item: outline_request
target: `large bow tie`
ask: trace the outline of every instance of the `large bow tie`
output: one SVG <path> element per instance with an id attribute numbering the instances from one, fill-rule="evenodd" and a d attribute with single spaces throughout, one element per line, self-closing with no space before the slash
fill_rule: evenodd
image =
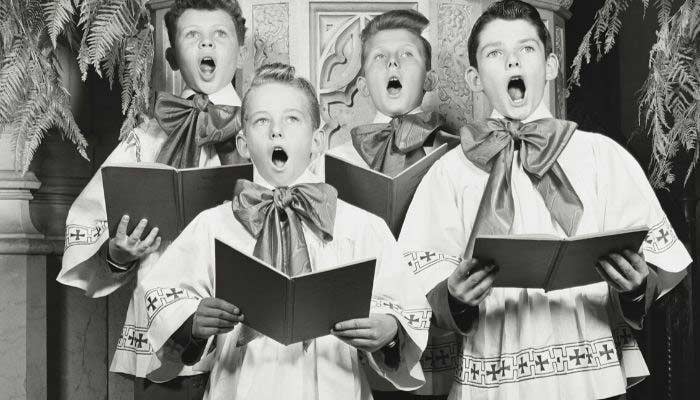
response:
<path id="1" fill-rule="evenodd" d="M 460 142 L 458 136 L 447 134 L 439 128 L 445 123 L 444 119 L 440 114 L 432 112 L 424 112 L 395 117 L 388 123 L 378 123 L 358 126 L 351 130 L 352 144 L 371 169 L 378 171 L 390 176 L 395 176 L 425 156 L 424 145 L 432 138 L 434 144 L 438 145 L 447 142 L 455 145 Z"/>
<path id="2" fill-rule="evenodd" d="M 271 190 L 247 180 L 239 179 L 235 185 L 232 205 L 234 216 L 256 240 L 253 255 L 263 260 L 289 276 L 294 276 L 311 270 L 309 254 L 302 227 L 302 221 L 324 240 L 331 240 L 334 224 L 337 196 L 336 188 L 324 183 L 313 183 L 301 184 L 290 187 L 281 187 Z M 261 335 L 256 331 L 244 325 L 239 335 L 236 346 L 243 346 Z M 303 345 L 304 351 L 308 348 L 310 341 L 304 341 Z"/>
<path id="3" fill-rule="evenodd" d="M 233 139 L 241 128 L 240 113 L 240 107 L 231 106 L 215 105 L 209 101 L 208 96 L 204 94 L 195 94 L 190 100 L 177 97 L 165 92 L 157 92 L 154 113 L 158 123 L 168 136 L 157 157 L 156 161 L 170 165 L 177 168 L 198 167 L 201 150 L 201 146 L 209 144 L 217 144 Z"/>
<path id="4" fill-rule="evenodd" d="M 524 170 L 542 197 L 546 206 L 555 220 L 569 236 L 575 234 L 583 212 L 583 205 L 557 160 L 577 127 L 573 122 L 554 119 L 544 119 L 524 124 L 518 121 L 488 119 L 481 122 L 467 124 L 461 131 L 462 148 L 467 158 L 478 167 L 490 174 L 479 208 L 471 237 L 475 238 L 476 234 L 502 234 L 511 232 L 514 215 L 514 203 L 510 178 L 512 163 L 516 146 L 520 145 L 519 158 Z"/>

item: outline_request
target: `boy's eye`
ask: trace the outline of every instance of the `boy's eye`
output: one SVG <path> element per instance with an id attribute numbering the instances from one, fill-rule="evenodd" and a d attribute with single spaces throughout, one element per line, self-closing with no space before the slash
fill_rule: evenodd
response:
<path id="1" fill-rule="evenodd" d="M 269 121 L 270 122 L 268 118 L 261 117 L 254 120 L 254 125 L 261 126 L 265 126 L 269 125 Z"/>
<path id="2" fill-rule="evenodd" d="M 413 55 L 414 54 L 410 51 L 404 51 L 399 55 L 402 57 L 412 57 Z"/>
<path id="3" fill-rule="evenodd" d="M 215 31 L 215 36 L 217 37 L 224 38 L 228 36 L 228 33 L 225 31 L 220 29 Z"/>
<path id="4" fill-rule="evenodd" d="M 532 46 L 525 46 L 523 49 L 524 52 L 526 53 L 530 53 L 535 51 L 535 48 Z"/>
<path id="5" fill-rule="evenodd" d="M 199 32 L 193 30 L 191 31 L 187 31 L 185 34 L 185 38 L 190 39 L 198 37 L 199 33 Z"/>
<path id="6" fill-rule="evenodd" d="M 374 60 L 379 61 L 383 60 L 385 57 L 385 55 L 381 53 L 379 53 L 374 56 Z"/>
<path id="7" fill-rule="evenodd" d="M 491 58 L 499 56 L 501 53 L 501 51 L 499 50 L 491 50 L 493 51 L 489 51 L 486 55 L 487 58 Z"/>
<path id="8" fill-rule="evenodd" d="M 291 123 L 298 123 L 300 120 L 301 119 L 294 115 L 291 115 L 287 116 L 287 121 Z"/>

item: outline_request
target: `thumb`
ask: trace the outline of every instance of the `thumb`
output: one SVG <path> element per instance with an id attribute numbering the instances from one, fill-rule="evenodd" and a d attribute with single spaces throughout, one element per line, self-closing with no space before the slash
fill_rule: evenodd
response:
<path id="1" fill-rule="evenodd" d="M 469 258 L 471 259 L 462 259 L 457 269 L 460 276 L 465 277 L 469 276 L 470 274 L 476 267 L 479 264 L 478 260 L 474 258 Z"/>

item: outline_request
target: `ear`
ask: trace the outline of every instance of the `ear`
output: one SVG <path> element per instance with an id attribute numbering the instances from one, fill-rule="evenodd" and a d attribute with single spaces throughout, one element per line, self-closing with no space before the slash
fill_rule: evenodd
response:
<path id="1" fill-rule="evenodd" d="M 554 53 L 550 53 L 546 60 L 545 73 L 546 71 L 545 77 L 547 81 L 554 80 L 557 76 L 559 72 L 559 61 L 557 57 Z"/>
<path id="2" fill-rule="evenodd" d="M 423 86 L 424 91 L 427 92 L 434 90 L 437 85 L 438 77 L 437 78 L 437 73 L 433 70 L 429 70 L 426 74 Z"/>
<path id="3" fill-rule="evenodd" d="M 179 70 L 179 66 L 175 55 L 175 51 L 172 47 L 168 47 L 165 51 L 165 57 L 170 67 L 173 71 L 175 71 Z"/>
<path id="4" fill-rule="evenodd" d="M 239 154 L 243 157 L 247 159 L 250 159 L 250 154 L 249 150 L 247 146 L 247 139 L 243 130 L 241 130 L 236 136 L 236 148 Z"/>
<path id="5" fill-rule="evenodd" d="M 237 69 L 241 69 L 248 56 L 248 52 L 247 47 L 243 46 L 239 46 L 239 53 L 237 61 Z"/>
<path id="6" fill-rule="evenodd" d="M 465 72 L 465 79 L 469 88 L 473 92 L 483 92 L 483 86 L 477 69 L 473 66 L 469 66 Z"/>
<path id="7" fill-rule="evenodd" d="M 312 133 L 311 152 L 312 159 L 314 155 L 319 154 L 324 151 L 325 147 L 324 145 L 325 141 L 325 133 L 321 126 Z"/>
<path id="8" fill-rule="evenodd" d="M 364 97 L 368 97 L 370 96 L 369 91 L 367 84 L 366 78 L 363 76 L 359 76 L 357 79 L 357 87 L 359 91 Z"/>

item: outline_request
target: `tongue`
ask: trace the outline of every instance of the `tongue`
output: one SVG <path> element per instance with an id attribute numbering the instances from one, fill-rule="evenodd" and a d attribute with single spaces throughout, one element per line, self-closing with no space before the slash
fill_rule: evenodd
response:
<path id="1" fill-rule="evenodd" d="M 524 95 L 523 91 L 519 88 L 515 87 L 512 87 L 508 89 L 508 93 L 512 100 L 518 100 L 523 99 Z"/>
<path id="2" fill-rule="evenodd" d="M 213 73 L 214 69 L 214 67 L 210 65 L 203 63 L 201 64 L 200 65 L 200 71 L 204 73 L 209 73 L 207 74 Z"/>

